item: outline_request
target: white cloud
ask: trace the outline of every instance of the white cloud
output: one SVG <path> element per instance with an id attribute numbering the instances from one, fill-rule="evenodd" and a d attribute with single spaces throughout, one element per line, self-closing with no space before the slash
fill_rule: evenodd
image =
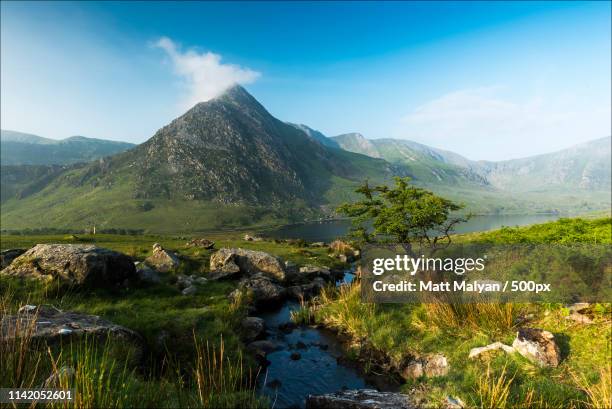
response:
<path id="1" fill-rule="evenodd" d="M 597 105 L 597 101 L 585 100 L 576 96 L 558 96 L 554 99 L 538 96 L 520 100 L 503 95 L 505 88 L 499 86 L 462 90 L 449 93 L 419 106 L 401 120 L 401 125 L 398 134 L 409 139 L 455 151 L 473 159 L 506 159 L 553 151 L 588 140 L 609 135 L 611 114 L 609 102 Z"/>
<path id="2" fill-rule="evenodd" d="M 201 53 L 194 50 L 187 50 L 182 52 L 177 44 L 167 37 L 163 37 L 156 42 L 154 46 L 162 49 L 167 53 L 173 63 L 176 74 L 183 78 L 188 89 L 188 94 L 184 102 L 185 107 L 190 107 L 199 102 L 206 101 L 219 95 L 228 88 L 235 84 L 246 84 L 251 83 L 259 77 L 260 73 L 247 68 L 221 62 L 221 55 L 210 52 Z"/>

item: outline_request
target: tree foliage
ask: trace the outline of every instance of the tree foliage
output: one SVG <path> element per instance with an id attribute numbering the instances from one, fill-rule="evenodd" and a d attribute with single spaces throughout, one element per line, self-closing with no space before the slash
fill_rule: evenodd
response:
<path id="1" fill-rule="evenodd" d="M 410 184 L 410 178 L 395 177 L 395 186 L 391 187 L 383 185 L 371 187 L 367 181 L 355 191 L 364 197 L 354 203 L 345 203 L 338 208 L 338 212 L 351 218 L 353 222 L 351 236 L 361 242 L 368 243 L 399 243 L 410 246 L 416 244 L 434 249 L 446 246 L 451 242 L 451 235 L 456 225 L 467 220 L 469 216 L 459 216 L 451 217 L 452 212 L 460 210 L 463 206 L 441 197 L 428 190 Z"/>

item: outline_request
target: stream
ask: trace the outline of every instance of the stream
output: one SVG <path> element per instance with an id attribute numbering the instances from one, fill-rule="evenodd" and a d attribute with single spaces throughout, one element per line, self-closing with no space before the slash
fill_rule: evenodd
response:
<path id="1" fill-rule="evenodd" d="M 259 378 L 260 393 L 268 396 L 274 408 L 304 408 L 306 397 L 310 394 L 322 394 L 335 392 L 342 389 L 372 388 L 377 389 L 394 389 L 387 380 L 381 377 L 366 376 L 355 366 L 342 359 L 346 350 L 333 332 L 309 326 L 299 326 L 288 334 L 279 329 L 280 325 L 291 321 L 290 312 L 299 309 L 300 305 L 295 301 L 287 301 L 279 308 L 259 313 L 259 317 L 263 318 L 266 324 L 268 335 L 267 339 L 279 345 L 279 350 L 268 354 L 267 358 L 270 364 L 262 373 Z M 354 275 L 348 271 L 336 285 L 349 284 Z M 291 359 L 294 352 L 300 355 L 300 359 Z"/>

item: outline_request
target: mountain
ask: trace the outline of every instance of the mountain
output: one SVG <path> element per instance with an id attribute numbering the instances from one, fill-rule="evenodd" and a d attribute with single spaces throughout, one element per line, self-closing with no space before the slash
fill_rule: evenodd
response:
<path id="1" fill-rule="evenodd" d="M 328 137 L 319 131 L 313 129 L 307 126 L 302 124 L 298 124 L 288 123 L 290 125 L 304 132 L 308 137 L 317 142 L 325 146 L 335 148 L 340 148 L 339 144 L 333 139 Z"/>
<path id="2" fill-rule="evenodd" d="M 359 133 L 347 133 L 330 138 L 335 141 L 336 141 L 341 148 L 348 151 L 365 155 L 376 158 L 381 158 L 381 156 L 373 142 L 367 139 Z"/>
<path id="3" fill-rule="evenodd" d="M 481 161 L 470 164 L 475 168 L 495 186 L 501 189 L 517 192 L 556 188 L 561 189 L 571 188 L 589 190 L 610 190 L 611 184 L 611 161 L 612 141 L 611 137 L 604 137 L 556 152 L 519 159 L 496 162 Z"/>
<path id="4" fill-rule="evenodd" d="M 557 152 L 525 158 L 497 162 L 487 161 L 472 161 L 456 153 L 431 147 L 408 140 L 386 139 L 369 140 L 359 134 L 353 133 L 332 137 L 342 149 L 376 158 L 382 158 L 393 164 L 403 166 L 416 183 L 453 199 L 466 203 L 471 210 L 481 213 L 525 213 L 559 211 L 564 212 L 581 212 L 610 208 L 611 170 L 611 138 L 607 137 L 585 143 Z"/>
<path id="5" fill-rule="evenodd" d="M 86 162 L 127 150 L 136 145 L 127 143 L 75 136 L 61 140 L 56 140 L 19 132 L 7 130 L 0 130 L 0 164 L 5 165 L 59 165 Z"/>
<path id="6" fill-rule="evenodd" d="M 195 230 L 284 221 L 296 221 L 331 213 L 330 209 L 353 195 L 354 188 L 365 178 L 378 182 L 389 181 L 395 170 L 393 166 L 384 161 L 326 146 L 314 140 L 302 130 L 276 119 L 254 98 L 239 86 L 235 86 L 219 97 L 196 105 L 184 114 L 156 132 L 148 141 L 129 150 L 79 167 L 69 168 L 56 174 L 43 185 L 39 184 L 24 197 L 2 197 L 2 228 L 7 229 L 37 226 L 82 227 L 90 223 L 110 227 L 141 228 L 145 226 L 155 230 Z"/>
<path id="7" fill-rule="evenodd" d="M 462 184 L 480 186 L 488 186 L 487 180 L 470 168 L 470 161 L 455 153 L 436 149 L 412 141 L 391 139 L 379 139 L 369 140 L 359 133 L 349 133 L 330 138 L 338 143 L 341 148 L 351 152 L 363 154 L 375 158 L 381 158 L 391 163 L 403 166 L 406 170 L 407 174 L 413 178 L 415 182 L 428 185 L 453 185 Z"/>

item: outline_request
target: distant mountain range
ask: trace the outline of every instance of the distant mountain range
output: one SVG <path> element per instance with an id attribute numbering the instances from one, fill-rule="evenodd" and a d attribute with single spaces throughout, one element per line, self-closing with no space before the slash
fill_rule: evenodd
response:
<path id="1" fill-rule="evenodd" d="M 489 161 L 473 161 L 453 152 L 437 149 L 408 140 L 382 139 L 369 140 L 357 133 L 351 133 L 328 138 L 338 143 L 342 149 L 376 158 L 381 158 L 391 163 L 405 165 L 415 179 L 425 183 L 442 184 L 473 184 L 490 187 L 511 192 L 525 192 L 560 189 L 609 190 L 611 185 L 611 153 L 612 142 L 609 136 L 578 145 L 556 152 L 519 159 L 495 162 Z"/>
<path id="2" fill-rule="evenodd" d="M 7 130 L 0 130 L 0 165 L 37 165 L 68 164 L 82 162 L 86 162 L 127 150 L 136 145 L 128 143 L 75 136 L 60 140 L 45 138 L 35 135 Z"/>
<path id="3" fill-rule="evenodd" d="M 2 132 L 1 223 L 4 230 L 42 227 L 83 228 L 92 224 L 109 228 L 134 228 L 160 232 L 190 231 L 298 221 L 332 215 L 337 204 L 355 197 L 354 190 L 365 178 L 374 183 L 390 183 L 394 175 L 411 176 L 415 183 L 467 205 L 468 210 L 480 213 L 584 212 L 610 208 L 610 138 L 605 138 L 559 152 L 503 162 L 471 161 L 457 154 L 405 140 L 383 139 L 369 140 L 356 133 L 329 137 L 305 125 L 285 123 L 275 118 L 241 86 L 235 86 L 219 97 L 197 105 L 155 133 L 152 138 L 138 146 L 79 137 L 58 141 L 7 131 Z M 54 165 L 35 165 L 37 149 L 71 147 L 63 154 L 47 152 Z M 4 143 L 23 144 L 23 157 L 10 156 L 5 160 Z"/>

